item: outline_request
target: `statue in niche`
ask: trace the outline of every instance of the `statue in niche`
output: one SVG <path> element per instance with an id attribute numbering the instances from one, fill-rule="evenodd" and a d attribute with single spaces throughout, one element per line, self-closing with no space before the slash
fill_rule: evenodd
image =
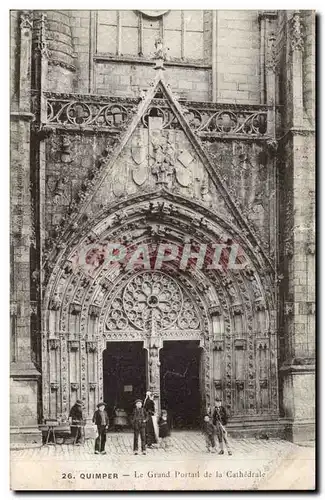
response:
<path id="1" fill-rule="evenodd" d="M 161 135 L 157 136 L 156 135 L 151 137 L 152 153 L 151 155 L 154 161 L 151 167 L 152 174 L 156 175 L 157 177 L 156 183 L 158 184 L 167 185 L 169 182 L 169 178 L 175 170 L 175 149 L 173 145 L 167 140 L 167 138 Z"/>
<path id="2" fill-rule="evenodd" d="M 213 205 L 212 204 L 212 198 L 210 193 L 209 186 L 207 181 L 205 181 L 201 186 L 201 198 L 203 202 L 209 206 Z"/>
<path id="3" fill-rule="evenodd" d="M 154 346 L 153 345 L 150 349 L 149 373 L 150 388 L 156 389 L 158 387 L 159 383 L 159 374 L 160 366 L 159 355 L 159 351 L 158 347 Z"/>

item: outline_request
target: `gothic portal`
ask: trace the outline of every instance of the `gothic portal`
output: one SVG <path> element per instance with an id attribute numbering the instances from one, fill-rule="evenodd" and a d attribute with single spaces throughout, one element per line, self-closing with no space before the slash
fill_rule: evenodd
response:
<path id="1" fill-rule="evenodd" d="M 314 186 L 313 153 L 314 149 L 313 84 L 307 77 L 314 51 L 314 19 L 310 11 L 104 11 L 12 11 L 12 88 L 11 249 L 12 263 L 11 338 L 12 432 L 15 439 L 39 440 L 39 425 L 46 418 L 65 419 L 75 399 L 82 399 L 89 422 L 98 401 L 104 398 L 111 409 L 119 405 L 129 410 L 134 400 L 150 388 L 159 407 L 168 406 L 176 416 L 177 426 L 195 427 L 216 396 L 221 398 L 230 415 L 229 432 L 255 435 L 261 432 L 296 439 L 312 435 L 314 412 L 315 303 Z"/>

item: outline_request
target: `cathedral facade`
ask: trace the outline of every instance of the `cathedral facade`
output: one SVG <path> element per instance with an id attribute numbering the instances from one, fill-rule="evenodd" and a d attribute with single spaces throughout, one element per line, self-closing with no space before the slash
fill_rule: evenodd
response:
<path id="1" fill-rule="evenodd" d="M 76 399 L 82 399 L 89 422 L 99 400 L 105 400 L 110 411 L 117 407 L 129 411 L 135 399 L 151 389 L 158 407 L 168 407 L 180 428 L 195 428 L 216 397 L 220 398 L 230 414 L 229 431 L 241 435 L 267 434 L 297 441 L 314 439 L 315 383 L 315 19 L 312 11 L 80 11 L 11 11 L 11 429 L 13 441 L 40 442 L 39 425 L 48 417 L 64 421 Z"/>

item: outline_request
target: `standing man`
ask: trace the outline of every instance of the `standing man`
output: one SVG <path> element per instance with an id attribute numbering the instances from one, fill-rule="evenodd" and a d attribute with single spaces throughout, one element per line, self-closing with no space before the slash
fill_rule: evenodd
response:
<path id="1" fill-rule="evenodd" d="M 215 406 L 212 419 L 213 420 L 213 424 L 216 428 L 217 435 L 219 443 L 221 450 L 220 448 L 219 454 L 224 454 L 224 448 L 223 443 L 225 443 L 228 451 L 228 455 L 232 455 L 229 445 L 227 437 L 227 432 L 225 427 L 227 423 L 228 419 L 227 413 L 225 408 L 221 404 L 220 399 L 216 398 L 215 401 Z"/>
<path id="2" fill-rule="evenodd" d="M 74 444 L 78 445 L 82 444 L 82 436 L 83 414 L 83 403 L 82 401 L 78 399 L 74 405 L 72 406 L 69 414 L 69 418 L 71 426 L 71 435 L 74 439 Z"/>
<path id="3" fill-rule="evenodd" d="M 135 403 L 135 407 L 132 418 L 132 422 L 134 433 L 134 439 L 133 450 L 135 455 L 138 455 L 138 448 L 139 434 L 141 439 L 141 450 L 143 455 L 146 455 L 146 414 L 142 406 L 142 402 L 139 398 Z"/>
<path id="4" fill-rule="evenodd" d="M 94 412 L 93 421 L 97 427 L 98 436 L 95 441 L 95 454 L 106 454 L 105 448 L 106 440 L 106 431 L 109 424 L 109 420 L 108 415 L 106 409 L 106 405 L 104 402 L 100 402 L 97 406 L 98 409 Z"/>

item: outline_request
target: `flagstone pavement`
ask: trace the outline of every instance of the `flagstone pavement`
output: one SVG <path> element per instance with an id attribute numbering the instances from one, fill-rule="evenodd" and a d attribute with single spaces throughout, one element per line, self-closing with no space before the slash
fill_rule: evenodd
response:
<path id="1" fill-rule="evenodd" d="M 170 447 L 166 450 L 158 446 L 147 450 L 146 457 L 141 454 L 135 456 L 132 451 L 133 437 L 131 432 L 107 433 L 106 455 L 94 455 L 94 439 L 88 439 L 83 445 L 77 446 L 70 444 L 44 445 L 37 448 L 19 449 L 11 450 L 11 464 L 15 472 L 27 470 L 28 464 L 37 464 L 45 470 L 47 466 L 62 471 L 63 463 L 67 470 L 71 467 L 79 473 L 87 465 L 87 471 L 97 471 L 99 467 L 111 470 L 124 471 L 123 478 L 126 482 L 132 479 L 127 475 L 130 469 L 132 477 L 134 469 L 141 468 L 146 471 L 151 467 L 157 470 L 174 466 L 179 468 L 182 463 L 203 464 L 207 468 L 212 467 L 214 471 L 241 470 L 258 470 L 264 472 L 264 481 L 259 481 L 258 489 L 272 489 L 280 484 L 285 489 L 284 478 L 291 484 L 290 489 L 314 489 L 315 449 L 311 443 L 307 446 L 301 446 L 279 439 L 235 439 L 230 437 L 229 441 L 233 455 L 228 457 L 227 451 L 224 455 L 206 452 L 204 436 L 200 432 L 192 431 L 174 431 L 170 439 Z M 291 483 L 284 471 L 289 468 L 293 473 Z M 67 486 L 67 482 L 62 482 L 57 489 L 63 489 Z M 227 489 L 227 484 L 220 483 L 220 489 Z M 130 483 L 130 489 L 136 489 L 136 483 Z M 249 488 L 254 488 L 254 483 L 252 479 Z"/>

